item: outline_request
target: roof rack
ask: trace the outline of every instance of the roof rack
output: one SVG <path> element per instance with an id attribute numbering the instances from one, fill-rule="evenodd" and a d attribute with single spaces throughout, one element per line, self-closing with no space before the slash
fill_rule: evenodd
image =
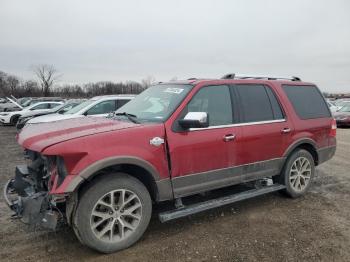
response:
<path id="1" fill-rule="evenodd" d="M 225 75 L 220 79 L 258 79 L 277 80 L 284 80 L 297 81 L 301 81 L 301 79 L 300 78 L 295 76 L 289 77 L 274 76 L 258 75 L 239 75 L 234 73 L 230 73 Z"/>

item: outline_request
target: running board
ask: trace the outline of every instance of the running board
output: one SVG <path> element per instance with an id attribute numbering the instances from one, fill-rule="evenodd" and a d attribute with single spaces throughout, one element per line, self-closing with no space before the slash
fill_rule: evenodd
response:
<path id="1" fill-rule="evenodd" d="M 270 186 L 266 186 L 262 188 L 256 189 L 252 189 L 231 195 L 210 200 L 186 206 L 185 207 L 159 213 L 159 218 L 161 222 L 165 222 L 190 215 L 205 211 L 210 209 L 215 208 L 240 201 L 273 192 L 281 190 L 285 188 L 285 186 L 280 184 L 275 184 Z"/>

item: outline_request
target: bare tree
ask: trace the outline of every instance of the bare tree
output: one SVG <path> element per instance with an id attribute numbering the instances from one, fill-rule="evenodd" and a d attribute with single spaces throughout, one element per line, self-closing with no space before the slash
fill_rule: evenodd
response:
<path id="1" fill-rule="evenodd" d="M 143 88 L 147 88 L 156 81 L 154 77 L 152 76 L 147 76 L 146 78 L 141 80 L 141 84 Z"/>
<path id="2" fill-rule="evenodd" d="M 38 65 L 33 67 L 33 71 L 38 79 L 44 96 L 48 96 L 50 92 L 50 89 L 53 85 L 59 78 L 60 76 L 57 71 L 54 67 L 55 66 L 49 65 L 44 64 L 42 65 Z"/>
<path id="3" fill-rule="evenodd" d="M 19 86 L 20 82 L 18 78 L 14 76 L 8 76 L 7 79 L 8 84 L 11 94 L 11 95 L 15 95 Z"/>

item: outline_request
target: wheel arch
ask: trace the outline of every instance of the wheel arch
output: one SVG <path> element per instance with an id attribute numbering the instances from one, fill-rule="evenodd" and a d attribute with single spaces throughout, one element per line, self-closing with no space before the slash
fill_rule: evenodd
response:
<path id="1" fill-rule="evenodd" d="M 10 121 L 11 124 L 17 124 L 13 122 L 15 118 L 16 119 L 17 117 L 17 119 L 16 123 L 21 115 L 19 114 L 15 114 L 11 116 Z"/>
<path id="2" fill-rule="evenodd" d="M 97 161 L 86 168 L 69 184 L 66 190 L 67 193 L 77 191 L 78 193 L 86 186 L 90 184 L 93 180 L 114 172 L 122 172 L 134 177 L 141 181 L 145 185 L 149 192 L 153 201 L 160 201 L 170 199 L 172 196 L 172 189 L 170 179 L 161 179 L 159 173 L 153 165 L 146 161 L 136 157 L 124 156 L 120 157 L 112 157 Z"/>
<path id="3" fill-rule="evenodd" d="M 292 144 L 288 147 L 284 154 L 284 158 L 285 157 L 287 161 L 287 159 L 292 153 L 299 149 L 303 149 L 309 152 L 312 156 L 314 160 L 315 164 L 315 166 L 317 166 L 319 162 L 319 156 L 318 154 L 316 142 L 313 140 L 308 138 L 304 138 L 299 140 L 298 140 Z"/>

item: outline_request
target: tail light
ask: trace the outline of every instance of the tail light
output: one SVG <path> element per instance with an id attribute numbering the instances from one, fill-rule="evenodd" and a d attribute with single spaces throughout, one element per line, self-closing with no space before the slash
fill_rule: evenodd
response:
<path id="1" fill-rule="evenodd" d="M 329 136 L 333 137 L 337 136 L 336 135 L 337 126 L 336 121 L 333 117 L 331 124 L 331 129 L 329 135 Z"/>

